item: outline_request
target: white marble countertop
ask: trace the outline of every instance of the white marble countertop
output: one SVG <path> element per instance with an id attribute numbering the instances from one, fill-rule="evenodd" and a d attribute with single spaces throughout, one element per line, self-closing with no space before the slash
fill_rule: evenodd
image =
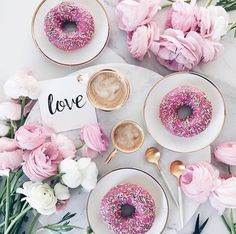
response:
<path id="1" fill-rule="evenodd" d="M 10 75 L 23 68 L 27 68 L 32 69 L 36 77 L 40 80 L 50 79 L 66 75 L 81 68 L 81 67 L 66 68 L 54 64 L 45 59 L 38 51 L 35 47 L 31 37 L 31 19 L 34 11 L 41 0 L 20 0 L 2 0 L 0 4 L 0 22 L 1 28 L 0 51 L 0 98 L 3 98 L 2 89 L 2 84 Z M 214 142 L 213 147 L 218 143 L 229 140 L 236 140 L 236 124 L 234 124 L 236 117 L 236 64 L 236 42 L 231 33 L 224 37 L 223 43 L 226 48 L 222 56 L 216 61 L 210 64 L 202 65 L 195 70 L 209 77 L 222 91 L 227 104 L 227 116 L 226 123 L 222 132 L 218 139 Z M 170 72 L 158 64 L 154 58 L 147 57 L 141 62 L 134 60 L 128 53 L 126 45 L 126 35 L 117 28 L 114 16 L 114 8 L 117 0 L 104 0 L 104 4 L 110 17 L 112 29 L 110 41 L 102 56 L 90 64 L 83 67 L 101 63 L 118 62 L 125 62 L 147 68 L 157 72 L 162 75 L 170 74 Z M 207 234 L 211 233 L 218 234 L 223 234 L 227 232 L 216 211 L 211 208 L 209 204 L 204 204 L 199 209 L 202 219 L 210 217 L 209 222 L 202 234 Z M 186 226 L 184 230 L 178 233 L 190 234 L 193 229 L 196 215 L 193 220 Z M 167 227 L 163 234 L 173 234 L 177 233 L 173 228 Z M 236 19 L 236 12 L 231 15 L 232 19 Z M 164 10 L 161 15 L 164 17 Z"/>

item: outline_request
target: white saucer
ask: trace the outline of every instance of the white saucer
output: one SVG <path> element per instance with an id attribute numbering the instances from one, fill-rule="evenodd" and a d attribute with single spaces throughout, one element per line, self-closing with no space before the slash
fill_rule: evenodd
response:
<path id="1" fill-rule="evenodd" d="M 168 217 L 169 211 L 168 203 L 167 198 L 160 184 L 151 176 L 145 172 L 137 169 L 129 168 L 124 168 L 122 169 L 118 169 L 111 172 L 102 177 L 95 188 L 90 194 L 87 204 L 87 215 L 89 223 L 91 227 L 95 234 L 111 234 L 111 231 L 109 231 L 104 223 L 101 215 L 100 214 L 100 206 L 102 199 L 107 192 L 112 188 L 117 185 L 123 183 L 133 183 L 141 186 L 149 192 L 152 196 L 155 202 L 157 209 L 157 213 L 156 218 L 153 224 L 151 229 L 146 233 L 151 234 L 157 234 L 162 233 L 166 225 Z"/>
<path id="2" fill-rule="evenodd" d="M 44 0 L 38 7 L 33 17 L 32 24 L 32 36 L 36 46 L 45 57 L 54 62 L 61 65 L 70 66 L 75 66 L 84 64 L 91 61 L 101 53 L 105 47 L 108 42 L 110 31 L 109 23 L 107 14 L 104 8 L 101 3 L 97 0 L 73 0 L 77 3 L 82 7 L 90 12 L 94 18 L 95 26 L 95 30 L 94 35 L 92 39 L 85 47 L 71 52 L 67 52 L 59 49 L 49 42 L 49 41 L 44 30 L 44 21 L 46 16 L 50 9 L 64 1 L 62 0 Z"/>
<path id="3" fill-rule="evenodd" d="M 144 116 L 147 128 L 149 132 L 152 136 L 159 144 L 168 149 L 173 151 L 182 153 L 187 152 L 192 152 L 197 151 L 206 147 L 212 143 L 216 139 L 220 133 L 223 127 L 225 119 L 226 113 L 225 108 L 225 104 L 222 95 L 217 87 L 210 81 L 204 77 L 198 74 L 192 73 L 175 73 L 166 77 L 160 81 L 155 84 L 149 93 L 146 99 L 144 106 Z M 167 93 L 176 88 L 177 87 L 187 85 L 196 87 L 205 93 L 207 97 L 211 102 L 213 108 L 213 112 L 212 119 L 209 125 L 206 130 L 199 134 L 191 138 L 187 138 L 175 136 L 168 132 L 162 124 L 159 115 L 159 110 L 160 104 L 163 98 Z"/>

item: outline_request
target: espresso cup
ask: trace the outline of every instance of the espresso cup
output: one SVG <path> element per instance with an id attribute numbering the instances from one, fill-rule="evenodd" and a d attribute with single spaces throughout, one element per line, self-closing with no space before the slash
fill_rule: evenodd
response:
<path id="1" fill-rule="evenodd" d="M 112 111 L 118 109 L 124 105 L 128 99 L 130 94 L 130 88 L 128 80 L 119 72 L 115 70 L 111 69 L 104 69 L 97 72 L 90 77 L 87 88 L 87 96 L 91 104 L 98 109 L 105 111 Z"/>
<path id="2" fill-rule="evenodd" d="M 144 139 L 144 134 L 143 130 L 139 124 L 133 121 L 129 120 L 126 120 L 119 123 L 113 127 L 111 135 L 112 142 L 115 148 L 109 155 L 105 161 L 105 164 L 108 164 L 116 155 L 119 151 L 125 153 L 131 153 L 136 151 L 143 145 Z"/>

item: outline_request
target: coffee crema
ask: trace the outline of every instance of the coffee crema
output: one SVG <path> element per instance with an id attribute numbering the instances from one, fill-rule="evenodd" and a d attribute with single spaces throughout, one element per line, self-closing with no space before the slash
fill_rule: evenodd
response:
<path id="1" fill-rule="evenodd" d="M 128 82 L 122 75 L 117 72 L 113 70 L 102 70 L 93 75 L 90 80 L 88 85 L 88 89 L 87 91 L 88 97 L 92 104 L 96 107 L 103 110 L 113 110 L 118 108 L 122 106 L 127 100 L 129 96 L 129 86 Z"/>
<path id="2" fill-rule="evenodd" d="M 128 152 L 133 152 L 140 148 L 143 143 L 144 138 L 142 130 L 134 123 L 130 122 L 124 122 L 116 127 L 113 133 L 113 140 L 115 144 L 120 150 Z"/>

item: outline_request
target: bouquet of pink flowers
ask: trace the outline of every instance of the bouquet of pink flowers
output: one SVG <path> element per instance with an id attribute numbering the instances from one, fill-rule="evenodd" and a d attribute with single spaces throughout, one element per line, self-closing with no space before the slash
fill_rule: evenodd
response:
<path id="1" fill-rule="evenodd" d="M 142 60 L 149 51 L 153 53 L 159 63 L 171 70 L 176 71 L 185 71 L 191 70 L 201 63 L 207 63 L 213 61 L 220 55 L 224 48 L 221 42 L 222 37 L 230 30 L 235 28 L 235 23 L 229 23 L 229 16 L 225 9 L 221 6 L 210 5 L 211 1 L 204 7 L 199 7 L 194 0 L 190 2 L 186 2 L 182 0 L 172 1 L 167 6 L 171 6 L 168 12 L 164 28 L 158 23 L 158 11 L 163 8 L 160 4 L 160 0 L 120 0 L 116 8 L 116 14 L 119 28 L 127 32 L 127 38 L 128 50 L 133 57 L 137 59 Z"/>
<path id="2" fill-rule="evenodd" d="M 97 182 L 98 170 L 96 165 L 92 158 L 96 157 L 99 153 L 106 151 L 108 147 L 108 138 L 99 125 L 95 124 L 83 127 L 80 132 L 81 146 L 76 147 L 72 140 L 62 134 L 56 134 L 53 130 L 38 124 L 25 123 L 25 120 L 40 92 L 39 84 L 33 76 L 31 72 L 23 72 L 15 75 L 6 81 L 4 88 L 5 93 L 9 99 L 0 103 L 0 176 L 1 181 L 0 204 L 0 219 L 2 223 L 0 225 L 0 233 L 9 234 L 18 234 L 24 220 L 28 212 L 34 209 L 38 213 L 33 221 L 29 231 L 26 233 L 33 233 L 34 225 L 40 214 L 45 215 L 51 215 L 67 203 L 70 198 L 70 189 L 74 189 L 80 186 L 86 191 L 92 190 L 95 186 Z M 69 231 L 75 228 L 82 228 L 71 225 L 69 221 L 75 214 L 67 213 L 58 223 L 46 225 L 38 229 L 47 229 L 59 232 Z M 90 233 L 93 231 L 86 229 Z M 80 151 L 81 157 L 78 157 Z"/>

